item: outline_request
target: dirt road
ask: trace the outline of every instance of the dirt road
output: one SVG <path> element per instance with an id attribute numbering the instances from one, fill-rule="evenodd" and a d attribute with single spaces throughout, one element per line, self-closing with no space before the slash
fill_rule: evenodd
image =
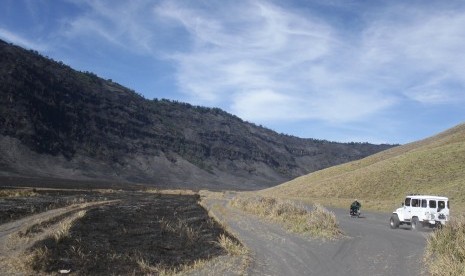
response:
<path id="1" fill-rule="evenodd" d="M 78 211 L 88 209 L 93 207 L 111 203 L 115 201 L 100 201 L 80 204 L 76 204 L 69 206 L 52 210 L 27 217 L 14 221 L 0 225 L 0 275 L 7 275 L 14 271 L 11 266 L 15 266 L 13 258 L 18 258 L 23 251 L 38 240 L 42 239 L 54 231 L 59 226 L 57 222 L 49 227 L 44 227 L 39 231 L 33 235 L 27 238 L 20 238 L 14 234 L 24 233 L 33 226 L 38 226 L 41 224 L 63 216 L 70 218 L 76 215 Z"/>
<path id="2" fill-rule="evenodd" d="M 387 275 L 422 275 L 422 269 L 421 259 L 424 250 L 427 232 L 418 232 L 405 228 L 393 230 L 389 228 L 388 222 L 390 214 L 364 213 L 362 218 L 350 218 L 345 210 L 332 210 L 336 215 L 342 229 L 347 237 L 334 241 L 328 241 L 314 240 L 286 232 L 279 226 L 264 221 L 229 206 L 226 199 L 207 199 L 206 204 L 211 211 L 230 228 L 251 251 L 253 259 L 248 272 L 249 275 Z"/>

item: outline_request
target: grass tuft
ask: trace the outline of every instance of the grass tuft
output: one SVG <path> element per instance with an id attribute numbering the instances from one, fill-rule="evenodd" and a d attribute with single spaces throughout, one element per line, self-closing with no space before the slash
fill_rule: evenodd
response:
<path id="1" fill-rule="evenodd" d="M 231 201 L 231 205 L 247 212 L 255 214 L 261 217 L 275 221 L 284 225 L 290 231 L 300 233 L 308 234 L 313 237 L 328 239 L 334 239 L 342 235 L 341 231 L 334 213 L 330 212 L 320 205 L 315 205 L 314 210 L 309 211 L 302 205 L 291 201 L 268 197 L 254 196 L 256 197 L 236 197 Z"/>
<path id="2" fill-rule="evenodd" d="M 0 198 L 4 198 L 21 197 L 31 197 L 36 196 L 39 194 L 34 190 L 36 189 L 0 189 Z"/>
<path id="3" fill-rule="evenodd" d="M 465 275 L 465 217 L 461 217 L 450 220 L 445 226 L 440 229 L 438 229 L 431 235 L 427 238 L 427 244 L 424 256 L 424 260 L 430 274 L 434 276 L 457 275 Z"/>
<path id="4" fill-rule="evenodd" d="M 183 275 L 190 272 L 194 270 L 200 269 L 206 265 L 206 260 L 196 260 L 191 263 L 182 265 L 178 267 L 168 267 L 162 264 L 158 264 L 154 265 L 145 259 L 140 258 L 136 260 L 139 267 L 142 271 L 144 273 L 151 275 L 155 274 L 161 276 L 168 276 Z"/>
<path id="5" fill-rule="evenodd" d="M 339 227 L 336 217 L 334 213 L 329 211 L 320 204 L 315 204 L 313 211 L 309 213 L 308 226 L 307 231 L 313 236 L 321 237 L 331 239 L 338 236 L 343 235 Z"/>
<path id="6" fill-rule="evenodd" d="M 161 218 L 160 223 L 160 227 L 162 232 L 175 234 L 179 237 L 184 239 L 187 245 L 191 246 L 195 244 L 201 236 L 202 229 L 197 229 L 190 227 L 187 221 L 179 219 L 177 223 L 168 220 L 164 218 Z"/>
<path id="7" fill-rule="evenodd" d="M 70 219 L 65 220 L 61 222 L 60 223 L 57 229 L 53 232 L 53 237 L 57 243 L 59 243 L 64 239 L 69 236 L 69 231 L 73 225 L 75 221 L 85 216 L 86 212 L 87 211 L 83 210 L 77 213 L 77 215 Z"/>
<path id="8" fill-rule="evenodd" d="M 17 267 L 16 268 L 23 272 L 32 273 L 33 271 L 44 270 L 49 264 L 49 259 L 50 253 L 49 249 L 45 246 L 39 246 L 41 247 L 36 247 L 32 249 L 28 252 L 23 253 L 17 260 L 16 263 Z"/>
<path id="9" fill-rule="evenodd" d="M 238 242 L 223 234 L 221 234 L 218 242 L 222 248 L 223 247 L 228 253 L 229 254 L 235 256 L 244 255 L 248 253 L 247 249 L 241 244 Z"/>

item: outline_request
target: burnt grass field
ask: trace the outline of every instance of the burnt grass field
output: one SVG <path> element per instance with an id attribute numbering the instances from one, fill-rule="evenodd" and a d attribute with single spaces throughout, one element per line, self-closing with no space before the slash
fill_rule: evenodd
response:
<path id="1" fill-rule="evenodd" d="M 49 210 L 76 204 L 87 202 L 107 200 L 113 199 L 115 197 L 110 193 L 105 193 L 93 191 L 75 190 L 38 189 L 34 188 L 28 189 L 0 187 L 0 224 L 16 220 L 26 216 L 42 212 Z"/>
<path id="2" fill-rule="evenodd" d="M 52 236 L 37 242 L 26 252 L 30 257 L 27 265 L 30 271 L 40 274 L 56 274 L 60 270 L 70 270 L 73 275 L 121 275 L 162 274 L 168 271 L 172 272 L 191 265 L 200 260 L 206 260 L 229 253 L 218 242 L 222 234 L 234 240 L 218 223 L 208 216 L 207 211 L 199 205 L 199 195 L 192 193 L 175 192 L 165 193 L 150 191 L 133 191 L 111 190 L 100 191 L 82 190 L 51 190 L 29 189 L 12 197 L 0 196 L 1 224 L 35 213 L 72 204 L 95 201 L 113 200 L 111 203 L 88 208 L 83 216 L 73 222 L 67 233 L 58 239 Z"/>

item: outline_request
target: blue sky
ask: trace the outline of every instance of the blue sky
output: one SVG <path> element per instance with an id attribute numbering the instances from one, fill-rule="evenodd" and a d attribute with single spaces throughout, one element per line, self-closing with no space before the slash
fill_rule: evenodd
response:
<path id="1" fill-rule="evenodd" d="M 32 49 L 81 71 L 90 71 L 135 90 L 149 99 L 164 98 L 210 107 L 218 107 L 245 120 L 265 126 L 279 132 L 306 138 L 313 138 L 344 142 L 407 143 L 431 136 L 465 121 L 465 1 L 387 1 L 321 0 L 283 1 L 199 0 L 193 1 L 127 0 L 1 0 L 0 19 L 0 38 L 18 45 Z"/>

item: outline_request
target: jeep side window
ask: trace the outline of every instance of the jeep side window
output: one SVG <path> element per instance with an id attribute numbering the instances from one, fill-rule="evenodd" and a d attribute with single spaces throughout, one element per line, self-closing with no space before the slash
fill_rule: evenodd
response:
<path id="1" fill-rule="evenodd" d="M 427 200 L 426 199 L 422 199 L 421 202 L 421 207 L 423 208 L 427 208 Z"/>
<path id="2" fill-rule="evenodd" d="M 417 199 L 412 199 L 411 205 L 413 206 L 411 207 L 419 207 L 419 200 Z"/>
<path id="3" fill-rule="evenodd" d="M 445 208 L 445 202 L 443 201 L 438 201 L 438 210 L 441 210 Z"/>
<path id="4" fill-rule="evenodd" d="M 405 206 L 410 206 L 411 200 L 411 198 L 406 198 L 405 201 Z"/>
<path id="5" fill-rule="evenodd" d="M 434 200 L 430 200 L 429 203 L 429 207 L 432 208 L 436 208 L 436 201 Z"/>

